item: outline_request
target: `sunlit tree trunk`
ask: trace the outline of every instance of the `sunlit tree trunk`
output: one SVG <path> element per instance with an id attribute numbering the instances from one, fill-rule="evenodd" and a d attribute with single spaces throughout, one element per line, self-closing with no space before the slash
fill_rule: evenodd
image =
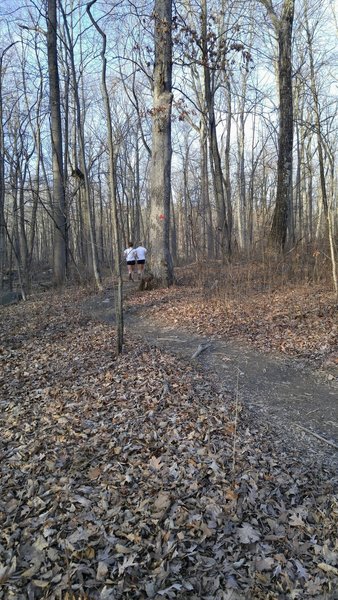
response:
<path id="1" fill-rule="evenodd" d="M 243 250 L 247 248 L 247 236 L 248 232 L 247 225 L 247 202 L 246 185 L 245 162 L 245 107 L 246 95 L 247 79 L 245 74 L 242 74 L 242 85 L 240 89 L 240 95 L 239 99 L 236 119 L 237 129 L 237 184 L 238 189 L 237 212 L 237 220 L 238 242 L 240 249 Z"/>
<path id="2" fill-rule="evenodd" d="M 173 284 L 173 267 L 170 249 L 170 210 L 171 188 L 171 157 L 172 153 L 171 142 L 172 81 L 172 0 L 155 0 L 154 14 L 155 26 L 154 36 L 155 42 L 155 60 L 153 78 L 153 103 L 152 116 L 153 120 L 152 135 L 151 184 L 150 237 L 151 267 L 155 278 L 169 286 Z"/>
<path id="3" fill-rule="evenodd" d="M 221 254 L 222 257 L 231 255 L 231 237 L 228 224 L 226 196 L 219 147 L 217 137 L 214 98 L 215 90 L 213 80 L 215 76 L 215 72 L 210 69 L 209 64 L 207 29 L 207 25 L 208 17 L 206 0 L 202 0 L 201 13 L 202 41 L 202 61 L 204 73 L 204 86 L 205 100 L 207 115 L 211 174 L 213 184 L 217 213 L 217 226 L 219 235 Z"/>
<path id="4" fill-rule="evenodd" d="M 278 42 L 278 80 L 279 102 L 279 124 L 278 147 L 277 180 L 276 202 L 270 234 L 270 241 L 279 250 L 284 250 L 292 205 L 292 161 L 293 139 L 293 105 L 292 82 L 292 36 L 294 12 L 294 0 L 283 0 L 280 17 L 272 6 L 272 0 L 259 0 L 267 8 Z"/>
<path id="5" fill-rule="evenodd" d="M 200 150 L 201 192 L 201 210 L 202 222 L 201 226 L 202 234 L 202 239 L 203 259 L 214 257 L 214 242 L 212 228 L 212 220 L 210 207 L 209 186 L 208 157 L 208 147 L 207 130 L 204 118 L 201 119 L 199 134 Z"/>
<path id="6" fill-rule="evenodd" d="M 305 21 L 307 41 L 309 53 L 310 69 L 310 85 L 314 107 L 314 116 L 316 128 L 317 146 L 319 165 L 319 170 L 321 193 L 324 214 L 326 225 L 327 236 L 329 244 L 332 272 L 332 276 L 336 294 L 338 297 L 338 284 L 336 258 L 336 248 L 333 231 L 333 224 L 328 195 L 327 188 L 324 163 L 325 161 L 324 156 L 325 150 L 323 142 L 322 127 L 320 116 L 320 107 L 317 89 L 313 55 L 312 40 L 311 34 L 308 21 L 307 6 L 305 12 Z M 331 168 L 334 173 L 332 161 L 331 162 Z"/>
<path id="7" fill-rule="evenodd" d="M 61 5 L 68 45 L 68 50 L 70 62 L 72 83 L 74 96 L 77 134 L 79 142 L 79 147 L 81 179 L 83 180 L 83 190 L 85 198 L 86 214 L 88 221 L 88 227 L 90 243 L 91 259 L 91 265 L 96 285 L 99 290 L 103 289 L 101 276 L 98 261 L 98 255 L 95 232 L 95 218 L 94 209 L 92 202 L 89 175 L 86 156 L 85 143 L 85 138 L 80 99 L 79 90 L 76 75 L 74 48 L 66 14 Z M 77 169 L 77 165 L 75 165 L 75 170 Z"/>
<path id="8" fill-rule="evenodd" d="M 3 61 L 5 54 L 14 44 L 10 44 L 0 55 L 0 262 L 1 286 L 2 288 L 5 265 L 6 243 L 5 203 L 5 146 L 4 137 L 3 114 L 3 96 L 2 92 L 4 71 L 3 66 Z"/>
<path id="9" fill-rule="evenodd" d="M 52 160 L 53 170 L 53 215 L 55 232 L 54 233 L 54 248 L 53 259 L 54 281 L 58 287 L 64 283 L 66 271 L 66 217 L 65 196 L 63 168 L 62 133 L 60 102 L 60 93 L 58 63 L 57 52 L 57 23 L 56 0 L 48 0 L 47 5 L 47 42 L 48 60 L 49 92 L 51 119 L 50 123 L 51 131 Z"/>
<path id="10" fill-rule="evenodd" d="M 303 129 L 301 123 L 303 119 L 303 104 L 301 83 L 296 80 L 294 91 L 294 111 L 296 124 L 295 125 L 295 147 L 296 161 L 294 193 L 294 236 L 298 235 L 299 239 L 303 239 L 303 213 L 302 198 L 303 200 L 302 191 L 302 165 L 304 158 Z"/>
<path id="11" fill-rule="evenodd" d="M 32 208 L 29 223 L 29 230 L 26 243 L 27 247 L 27 253 L 24 278 L 28 291 L 31 283 L 31 272 L 35 242 L 38 209 L 39 205 L 40 187 L 40 180 L 42 144 L 41 136 L 42 124 L 42 106 L 44 87 L 44 81 L 42 74 L 41 66 L 38 55 L 38 44 L 36 36 L 34 41 L 35 47 L 35 54 L 40 76 L 39 85 L 37 92 L 36 104 L 34 113 L 30 106 L 29 99 L 27 75 L 25 69 L 22 69 L 23 87 L 28 120 L 35 146 L 32 152 L 36 155 L 35 174 L 33 178 L 28 168 L 28 174 L 32 199 Z M 26 156 L 26 163 L 28 167 L 29 162 Z"/>
<path id="12" fill-rule="evenodd" d="M 232 240 L 233 216 L 231 192 L 231 180 L 230 163 L 231 141 L 231 128 L 233 115 L 232 106 L 232 92 L 231 88 L 230 77 L 226 75 L 225 85 L 226 95 L 226 133 L 225 138 L 224 161 L 224 181 L 227 212 L 227 219 L 229 234 L 230 246 L 229 251 L 231 254 L 232 248 L 231 249 Z"/>
<path id="13" fill-rule="evenodd" d="M 106 78 L 107 65 L 106 52 L 106 35 L 95 20 L 90 11 L 91 6 L 97 1 L 93 0 L 87 6 L 87 11 L 93 24 L 102 38 L 102 49 L 101 53 L 102 65 L 102 75 L 101 79 L 103 96 L 107 126 L 107 138 L 109 157 L 109 187 L 113 221 L 114 255 L 115 275 L 117 278 L 117 289 L 115 292 L 115 312 L 117 335 L 117 341 L 116 343 L 117 353 L 121 353 L 123 348 L 123 311 L 122 288 L 121 251 L 121 247 L 117 207 L 115 176 L 115 165 L 112 123 L 109 96 Z"/>
<path id="14" fill-rule="evenodd" d="M 5 155 L 4 140 L 3 117 L 3 95 L 2 91 L 3 73 L 3 61 L 5 50 L 0 57 L 0 264 L 1 286 L 2 288 L 4 275 L 5 263 L 6 237 L 5 216 L 4 212 L 5 194 Z"/>
<path id="15" fill-rule="evenodd" d="M 303 204 L 306 210 L 306 234 L 308 242 L 312 242 L 314 238 L 314 222 L 313 191 L 313 179 L 314 175 L 313 162 L 313 156 L 311 142 L 311 136 L 307 141 L 305 148 L 306 176 L 304 194 Z"/>

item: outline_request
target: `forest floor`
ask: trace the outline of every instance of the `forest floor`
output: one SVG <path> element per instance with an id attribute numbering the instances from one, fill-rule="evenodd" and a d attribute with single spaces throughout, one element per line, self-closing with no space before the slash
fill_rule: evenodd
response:
<path id="1" fill-rule="evenodd" d="M 139 293 L 136 283 L 125 284 L 125 348 L 122 356 L 115 355 L 113 293 L 108 284 L 103 294 L 73 289 L 59 295 L 41 294 L 25 303 L 3 308 L 1 314 L 1 464 L 3 490 L 0 507 L 0 600 L 50 599 L 85 600 L 165 598 L 219 600 L 313 598 L 331 600 L 338 598 L 337 496 L 337 308 L 333 295 L 318 286 L 308 286 L 235 296 L 218 289 L 178 286 L 171 289 Z"/>
<path id="2" fill-rule="evenodd" d="M 239 301 L 215 297 L 211 298 L 195 288 L 178 287 L 174 289 L 139 293 L 137 283 L 127 282 L 125 320 L 126 332 L 188 361 L 199 349 L 198 363 L 222 390 L 234 394 L 254 412 L 261 412 L 263 417 L 285 427 L 284 437 L 313 454 L 321 454 L 324 460 L 338 461 L 338 437 L 338 312 L 334 297 L 320 288 L 299 287 L 270 294 L 261 294 Z M 110 323 L 114 322 L 114 306 L 110 289 L 101 294 L 92 297 L 81 306 L 88 315 Z"/>

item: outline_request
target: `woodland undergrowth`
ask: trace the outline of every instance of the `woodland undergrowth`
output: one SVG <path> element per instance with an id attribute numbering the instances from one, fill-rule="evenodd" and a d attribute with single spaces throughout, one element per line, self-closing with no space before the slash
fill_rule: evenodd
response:
<path id="1" fill-rule="evenodd" d="M 201 265 L 197 263 L 178 270 L 178 286 L 169 289 L 155 290 L 146 294 L 134 294 L 127 300 L 130 306 L 142 304 L 150 316 L 162 326 L 179 326 L 201 335 L 243 342 L 264 352 L 276 352 L 308 361 L 314 367 L 332 369 L 338 373 L 338 304 L 332 285 L 327 276 L 317 282 L 303 280 L 299 283 L 287 278 L 283 272 L 273 274 L 261 265 L 235 265 L 230 268 L 219 265 Z"/>

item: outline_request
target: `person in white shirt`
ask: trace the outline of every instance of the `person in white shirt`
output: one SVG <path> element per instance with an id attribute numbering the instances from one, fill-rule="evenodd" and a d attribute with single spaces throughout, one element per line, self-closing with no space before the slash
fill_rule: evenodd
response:
<path id="1" fill-rule="evenodd" d="M 133 281 L 133 274 L 135 267 L 137 254 L 132 241 L 129 241 L 129 247 L 125 249 L 123 253 L 127 263 L 128 273 L 128 279 L 132 281 Z"/>
<path id="2" fill-rule="evenodd" d="M 138 270 L 138 277 L 141 278 L 143 274 L 145 266 L 147 251 L 147 250 L 141 243 L 136 249 L 137 264 Z"/>

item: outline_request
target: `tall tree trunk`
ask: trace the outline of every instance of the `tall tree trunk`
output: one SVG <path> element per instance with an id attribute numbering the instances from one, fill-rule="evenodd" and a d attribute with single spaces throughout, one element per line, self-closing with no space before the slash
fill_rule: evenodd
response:
<path id="1" fill-rule="evenodd" d="M 226 105 L 227 109 L 226 120 L 226 129 L 224 155 L 224 172 L 225 182 L 224 180 L 227 212 L 227 219 L 229 234 L 230 253 L 231 253 L 233 220 L 233 216 L 231 194 L 231 183 L 230 162 L 231 140 L 231 128 L 233 115 L 232 112 L 232 93 L 230 79 L 228 75 L 226 75 L 225 85 L 226 93 Z"/>
<path id="2" fill-rule="evenodd" d="M 32 197 L 32 210 L 30 220 L 30 233 L 27 237 L 27 250 L 28 252 L 26 270 L 27 268 L 26 279 L 26 284 L 30 284 L 31 271 L 34 252 L 38 209 L 40 192 L 40 173 L 42 156 L 41 155 L 42 151 L 41 132 L 42 128 L 41 111 L 43 96 L 43 79 L 41 65 L 38 56 L 38 49 L 37 38 L 36 36 L 34 41 L 35 47 L 35 54 L 38 66 L 40 77 L 35 110 L 33 115 L 30 107 L 27 80 L 27 75 L 24 68 L 22 72 L 24 95 L 28 119 L 34 143 L 34 150 L 31 151 L 35 153 L 36 159 L 35 174 L 34 179 L 28 170 L 28 174 Z M 28 166 L 28 159 L 26 163 Z"/>
<path id="3" fill-rule="evenodd" d="M 201 228 L 202 250 L 202 255 L 205 260 L 208 255 L 208 237 L 207 215 L 208 215 L 207 208 L 209 203 L 208 176 L 207 149 L 207 140 L 205 122 L 203 118 L 201 120 L 199 134 L 200 160 L 201 193 Z"/>
<path id="4" fill-rule="evenodd" d="M 307 173 L 306 186 L 304 190 L 306 206 L 306 228 L 307 240 L 312 244 L 314 237 L 313 211 L 313 178 L 314 176 L 312 148 L 311 141 L 311 136 L 308 140 L 305 150 L 305 161 Z"/>
<path id="5" fill-rule="evenodd" d="M 292 160 L 293 138 L 293 105 L 292 82 L 292 36 L 295 0 L 283 0 L 280 17 L 278 16 L 272 5 L 272 0 L 259 0 L 267 8 L 278 42 L 278 79 L 279 101 L 279 124 L 278 147 L 277 180 L 276 202 L 270 234 L 270 242 L 279 250 L 283 250 L 286 242 L 290 213 L 292 209 Z"/>
<path id="6" fill-rule="evenodd" d="M 241 250 L 247 249 L 247 237 L 248 233 L 247 226 L 247 205 L 246 186 L 245 163 L 245 108 L 246 94 L 247 80 L 245 75 L 242 75 L 242 86 L 238 109 L 238 114 L 236 119 L 237 129 L 237 158 L 238 162 L 237 169 L 238 191 L 237 216 L 238 244 Z"/>
<path id="7" fill-rule="evenodd" d="M 55 229 L 54 236 L 53 272 L 55 285 L 60 286 L 64 283 L 66 271 L 66 217 L 65 196 L 63 166 L 62 133 L 60 102 L 60 96 L 59 75 L 57 57 L 57 23 L 56 0 L 47 0 L 47 42 L 48 60 L 49 92 L 51 119 L 52 166 L 53 170 L 53 216 Z"/>
<path id="8" fill-rule="evenodd" d="M 19 204 L 19 233 L 20 255 L 22 277 L 22 281 L 25 292 L 28 292 L 30 285 L 29 260 L 28 244 L 27 240 L 26 227 L 25 198 L 25 186 L 27 174 L 27 168 L 28 162 L 21 161 L 18 156 L 18 180 L 19 188 L 18 192 Z"/>
<path id="9" fill-rule="evenodd" d="M 317 146 L 319 165 L 319 170 L 321 191 L 322 201 L 326 225 L 327 236 L 329 243 L 331 263 L 332 272 L 332 276 L 336 294 L 338 297 L 338 284 L 336 260 L 336 251 L 330 207 L 327 190 L 324 163 L 324 152 L 321 121 L 320 118 L 320 107 L 317 89 L 313 56 L 312 39 L 309 27 L 307 12 L 307 8 L 306 6 L 305 17 L 306 34 L 309 52 L 310 68 L 310 86 L 314 104 L 314 111 L 316 128 Z"/>
<path id="10" fill-rule="evenodd" d="M 94 208 L 92 204 L 89 174 L 86 157 L 84 129 L 80 101 L 78 83 L 76 77 L 76 73 L 74 51 L 74 47 L 65 11 L 61 6 L 67 38 L 69 55 L 71 68 L 71 73 L 75 105 L 76 121 L 77 131 L 79 143 L 79 149 L 81 169 L 81 177 L 83 181 L 83 188 L 85 196 L 86 214 L 88 221 L 89 236 L 90 240 L 91 264 L 95 281 L 98 289 L 103 291 L 102 281 L 98 261 L 98 256 L 95 232 L 95 219 Z M 75 165 L 75 170 L 77 169 L 77 165 Z"/>
<path id="11" fill-rule="evenodd" d="M 301 82 L 296 80 L 294 92 L 295 116 L 296 123 L 295 130 L 295 141 L 296 161 L 294 203 L 294 242 L 295 240 L 296 232 L 299 240 L 304 239 L 303 197 L 302 192 L 302 166 L 304 163 L 304 128 L 301 123 L 303 122 L 304 99 L 302 97 L 302 91 Z"/>
<path id="12" fill-rule="evenodd" d="M 227 216 L 227 206 L 224 182 L 221 163 L 221 158 L 217 139 L 216 122 L 214 102 L 214 84 L 213 79 L 216 74 L 210 70 L 209 63 L 207 29 L 207 20 L 208 20 L 206 0 L 202 0 L 201 15 L 202 39 L 202 56 L 204 75 L 204 90 L 206 107 L 208 122 L 208 130 L 210 161 L 210 166 L 215 198 L 217 213 L 217 226 L 219 235 L 221 254 L 222 258 L 225 256 L 230 257 L 231 253 L 231 239 Z"/>
<path id="13" fill-rule="evenodd" d="M 173 267 L 170 249 L 170 208 L 171 186 L 171 157 L 172 153 L 171 142 L 172 81 L 172 0 L 155 0 L 154 14 L 155 26 L 154 36 L 155 40 L 155 60 L 153 76 L 153 105 L 152 116 L 153 120 L 152 133 L 151 180 L 150 240 L 151 266 L 155 278 L 169 286 L 173 284 Z"/>
<path id="14" fill-rule="evenodd" d="M 93 24 L 102 38 L 102 49 L 101 53 L 102 65 L 102 88 L 107 124 L 107 139 L 109 154 L 109 187 L 111 202 L 113 222 L 113 234 L 115 247 L 114 256 L 115 274 L 117 278 L 117 289 L 115 293 L 115 312 L 117 335 L 117 344 L 116 342 L 117 353 L 121 353 L 123 348 L 123 294 L 122 281 L 121 258 L 121 247 L 117 207 L 115 176 L 115 157 L 111 114 L 109 96 L 106 79 L 107 62 L 105 53 L 106 51 L 106 35 L 94 19 L 90 11 L 91 6 L 97 1 L 93 0 L 87 6 L 87 11 Z"/>
<path id="15" fill-rule="evenodd" d="M 5 215 L 4 211 L 5 195 L 5 157 L 3 119 L 3 103 L 2 92 L 3 70 L 3 63 L 4 51 L 0 57 L 0 274 L 1 278 L 0 285 L 3 286 L 3 282 L 5 266 L 6 236 Z"/>
<path id="16" fill-rule="evenodd" d="M 139 127 L 137 126 L 135 134 L 135 163 L 134 186 L 134 233 L 135 231 L 134 237 L 135 241 L 141 241 L 141 215 L 140 192 L 140 152 L 138 135 L 139 133 Z M 142 232 L 142 238 L 145 238 L 144 232 Z"/>

